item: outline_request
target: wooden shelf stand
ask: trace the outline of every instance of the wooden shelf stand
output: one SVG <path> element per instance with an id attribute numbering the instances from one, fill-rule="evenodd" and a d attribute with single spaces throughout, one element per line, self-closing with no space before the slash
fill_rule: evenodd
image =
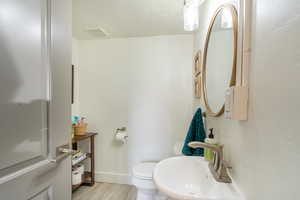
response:
<path id="1" fill-rule="evenodd" d="M 78 163 L 84 162 L 82 161 L 89 159 L 90 159 L 90 171 L 85 171 L 82 180 L 81 184 L 75 185 L 72 186 L 72 191 L 74 191 L 80 187 L 81 185 L 92 186 L 95 184 L 95 136 L 99 133 L 87 133 L 84 135 L 75 135 L 72 140 L 72 145 L 74 150 L 78 150 L 78 142 L 89 139 L 90 143 L 90 152 L 87 153 L 87 157 Z"/>

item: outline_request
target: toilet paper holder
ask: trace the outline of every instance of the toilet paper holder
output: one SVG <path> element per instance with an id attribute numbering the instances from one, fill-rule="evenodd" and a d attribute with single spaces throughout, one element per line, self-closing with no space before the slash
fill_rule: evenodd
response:
<path id="1" fill-rule="evenodd" d="M 122 144 L 126 143 L 128 136 L 126 130 L 127 130 L 126 127 L 120 127 L 122 128 L 117 128 L 116 131 L 114 139 L 115 138 L 118 142 L 119 140 Z"/>
<path id="2" fill-rule="evenodd" d="M 120 127 L 122 128 L 117 128 L 115 134 L 116 136 L 118 133 L 125 132 L 127 131 L 127 128 L 125 127 Z M 123 138 L 127 139 L 128 137 L 128 135 L 127 135 Z"/>

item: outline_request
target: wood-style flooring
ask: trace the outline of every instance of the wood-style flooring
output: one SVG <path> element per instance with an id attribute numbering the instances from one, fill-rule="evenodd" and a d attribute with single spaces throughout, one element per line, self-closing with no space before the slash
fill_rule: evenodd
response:
<path id="1" fill-rule="evenodd" d="M 105 183 L 97 183 L 92 187 L 82 186 L 73 193 L 73 197 L 72 200 L 136 200 L 136 189 L 134 186 L 126 185 L 115 184 Z"/>

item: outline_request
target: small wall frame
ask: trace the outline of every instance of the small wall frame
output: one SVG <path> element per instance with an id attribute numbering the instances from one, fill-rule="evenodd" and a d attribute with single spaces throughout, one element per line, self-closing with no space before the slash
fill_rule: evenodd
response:
<path id="1" fill-rule="evenodd" d="M 202 92 L 202 54 L 200 49 L 196 54 L 194 58 L 194 92 L 195 98 L 201 99 L 202 94 L 201 90 Z"/>
<path id="2" fill-rule="evenodd" d="M 196 54 L 194 58 L 194 73 L 195 77 L 196 77 L 202 73 L 202 54 L 200 49 Z"/>

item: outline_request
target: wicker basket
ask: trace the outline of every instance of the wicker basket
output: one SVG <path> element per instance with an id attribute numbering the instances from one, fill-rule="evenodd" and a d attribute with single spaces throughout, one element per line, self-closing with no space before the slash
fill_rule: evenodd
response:
<path id="1" fill-rule="evenodd" d="M 85 135 L 87 131 L 87 124 L 80 124 L 78 125 L 73 125 L 74 133 L 76 135 Z"/>

